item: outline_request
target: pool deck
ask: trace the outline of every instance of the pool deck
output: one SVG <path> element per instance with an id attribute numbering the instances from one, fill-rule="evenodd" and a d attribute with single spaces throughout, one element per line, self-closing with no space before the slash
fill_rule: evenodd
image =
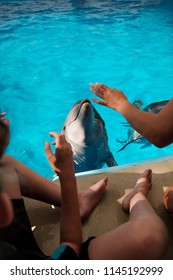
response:
<path id="1" fill-rule="evenodd" d="M 85 172 L 81 174 L 77 174 L 77 180 L 79 189 L 82 190 L 93 184 L 105 176 L 109 177 L 107 192 L 104 198 L 93 211 L 88 219 L 83 224 L 83 238 L 84 240 L 91 236 L 97 236 L 120 225 L 128 219 L 128 215 L 122 211 L 120 201 L 125 192 L 133 188 L 135 182 L 139 174 L 147 168 L 151 168 L 153 171 L 153 182 L 152 189 L 148 196 L 149 200 L 156 211 L 166 224 L 170 235 L 169 245 L 166 253 L 163 259 L 173 260 L 173 223 L 167 213 L 162 203 L 164 192 L 164 187 L 169 186 L 173 186 L 173 155 L 170 156 L 163 157 L 155 160 L 145 161 L 139 163 L 98 170 L 97 171 Z M 59 231 L 60 209 L 58 208 L 53 209 L 50 205 L 33 200 L 25 199 L 25 203 L 32 226 L 35 227 L 34 233 L 40 247 L 46 254 L 51 254 L 55 248 L 59 245 Z"/>

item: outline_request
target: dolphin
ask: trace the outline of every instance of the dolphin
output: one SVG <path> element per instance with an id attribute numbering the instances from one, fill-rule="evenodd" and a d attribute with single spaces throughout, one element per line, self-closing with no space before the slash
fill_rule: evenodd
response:
<path id="1" fill-rule="evenodd" d="M 162 100 L 164 101 L 155 102 L 150 104 L 143 109 L 144 111 L 156 114 L 157 113 L 159 113 L 166 105 L 169 101 L 170 100 Z"/>
<path id="2" fill-rule="evenodd" d="M 64 123 L 62 128 L 62 132 L 65 136 L 66 140 L 70 143 L 72 148 L 75 173 L 81 172 L 98 169 L 102 168 L 105 163 L 106 163 L 108 167 L 115 166 L 117 165 L 113 155 L 110 150 L 108 144 L 108 138 L 104 122 L 100 115 L 88 99 L 84 99 L 79 101 L 73 105 Z"/>
<path id="3" fill-rule="evenodd" d="M 137 108 L 146 112 L 148 112 L 156 114 L 160 112 L 166 105 L 169 101 L 170 100 L 165 100 L 151 103 L 142 109 L 142 105 L 143 103 L 139 100 L 137 100 L 132 103 L 137 107 Z M 117 152 L 119 152 L 121 151 L 131 143 L 136 141 L 143 140 L 141 141 L 146 140 L 143 136 L 130 126 L 129 130 L 128 131 L 128 139 L 125 143 Z"/>

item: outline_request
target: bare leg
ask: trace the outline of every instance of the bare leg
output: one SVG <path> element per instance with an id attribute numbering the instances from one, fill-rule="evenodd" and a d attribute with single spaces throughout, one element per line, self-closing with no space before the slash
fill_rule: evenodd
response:
<path id="1" fill-rule="evenodd" d="M 80 215 L 83 222 L 89 215 L 99 202 L 103 197 L 106 191 L 106 190 L 108 179 L 106 176 L 105 178 L 97 182 L 97 183 L 90 187 L 86 190 L 80 193 L 79 194 L 79 199 Z"/>
<path id="2" fill-rule="evenodd" d="M 173 187 L 169 187 L 166 191 L 164 195 L 164 199 L 163 199 L 165 207 L 171 218 L 173 219 Z"/>
<path id="3" fill-rule="evenodd" d="M 151 188 L 152 182 L 152 177 L 151 179 L 152 174 L 152 170 L 148 169 L 147 168 L 139 177 L 134 187 L 133 191 L 130 192 L 124 199 L 122 203 L 122 207 L 125 212 L 129 212 L 130 208 L 130 202 L 134 195 L 140 192 L 146 197 L 148 193 L 148 192 Z"/>
<path id="4" fill-rule="evenodd" d="M 33 182 L 29 183 L 24 187 L 18 184 L 18 182 L 16 179 L 16 183 L 10 184 L 11 181 L 3 187 L 5 192 L 9 197 L 11 199 L 21 199 L 23 196 L 40 201 L 41 201 L 61 207 L 61 199 L 60 186 L 32 172 L 30 178 L 33 178 Z M 84 221 L 89 215 L 103 197 L 106 191 L 106 189 L 108 180 L 107 176 L 92 186 L 85 190 L 78 193 L 80 212 L 81 220 Z M 13 173 L 14 175 L 17 173 Z"/>
<path id="5" fill-rule="evenodd" d="M 147 193 L 151 187 L 151 170 L 148 169 L 143 173 L 137 181 L 133 191 L 124 199 L 122 206 L 125 211 L 130 211 L 129 221 L 121 225 L 117 228 L 98 237 L 94 239 L 90 242 L 88 250 L 90 259 L 128 259 L 126 260 L 135 259 L 160 259 L 163 255 L 167 247 L 168 237 L 167 229 L 161 219 L 157 215 L 149 203 L 146 198 Z"/>

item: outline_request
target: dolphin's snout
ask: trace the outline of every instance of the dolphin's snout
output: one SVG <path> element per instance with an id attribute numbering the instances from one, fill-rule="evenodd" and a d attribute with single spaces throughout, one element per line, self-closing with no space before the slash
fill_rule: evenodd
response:
<path id="1" fill-rule="evenodd" d="M 82 100 L 81 104 L 88 103 L 92 104 L 91 103 L 90 100 L 86 98 L 87 99 Z"/>
<path id="2" fill-rule="evenodd" d="M 80 113 L 78 114 L 82 115 L 81 114 L 86 117 L 88 116 L 93 117 L 93 109 L 91 103 L 88 99 L 86 99 L 81 102 Z"/>
<path id="3" fill-rule="evenodd" d="M 83 106 L 87 108 L 87 107 L 91 107 L 91 103 L 89 99 L 85 99 L 81 101 L 80 107 L 84 107 Z"/>

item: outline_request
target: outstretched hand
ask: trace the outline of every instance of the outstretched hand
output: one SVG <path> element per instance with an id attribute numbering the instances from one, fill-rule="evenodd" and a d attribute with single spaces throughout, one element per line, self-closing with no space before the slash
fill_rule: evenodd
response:
<path id="1" fill-rule="evenodd" d="M 0 121 L 6 124 L 7 125 L 9 125 L 9 121 L 6 117 L 6 112 L 1 112 L 0 115 Z"/>
<path id="2" fill-rule="evenodd" d="M 125 103 L 127 100 L 127 99 L 123 92 L 117 89 L 113 89 L 103 84 L 97 83 L 95 84 L 91 83 L 90 86 L 90 91 L 91 91 L 97 96 L 101 98 L 103 100 L 100 100 L 93 98 L 92 99 L 95 103 L 106 106 L 118 111 L 120 107 L 124 105 L 124 101 Z"/>
<path id="3" fill-rule="evenodd" d="M 64 135 L 63 134 L 59 134 L 55 132 L 50 132 L 49 134 L 50 136 L 55 138 L 55 141 L 52 143 L 55 145 L 56 149 L 55 148 L 55 153 L 53 153 L 49 143 L 47 142 L 46 141 L 44 149 L 48 160 L 51 166 L 55 172 L 59 175 L 60 175 L 65 172 L 70 172 L 70 170 L 74 171 L 73 162 L 73 155 L 72 151 L 71 146 L 66 140 Z"/>
<path id="4" fill-rule="evenodd" d="M 5 112 L 1 112 L 3 113 L 0 113 L 0 119 L 4 117 L 5 115 L 6 117 L 6 113 Z"/>

